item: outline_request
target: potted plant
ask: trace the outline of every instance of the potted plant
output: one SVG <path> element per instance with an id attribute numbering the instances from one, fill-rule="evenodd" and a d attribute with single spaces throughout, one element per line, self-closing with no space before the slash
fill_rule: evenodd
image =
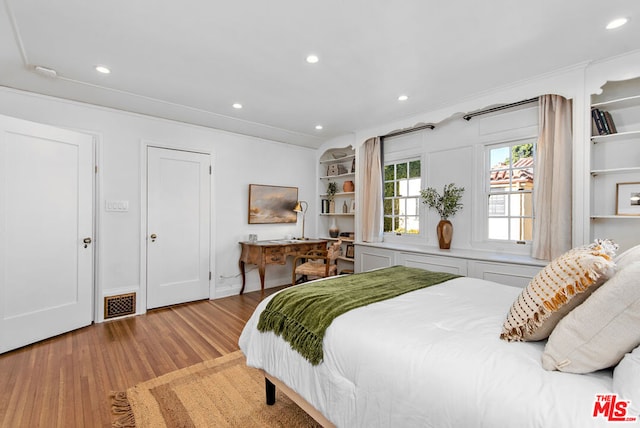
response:
<path id="1" fill-rule="evenodd" d="M 464 187 L 456 187 L 454 182 L 444 186 L 443 194 L 441 195 L 432 187 L 420 191 L 423 202 L 431 208 L 435 208 L 440 215 L 441 219 L 437 227 L 437 232 L 440 249 L 449 249 L 450 247 L 453 231 L 453 227 L 448 218 L 452 216 L 464 206 L 460 201 L 464 192 Z"/>
<path id="2" fill-rule="evenodd" d="M 327 192 L 327 198 L 329 201 L 329 212 L 334 214 L 335 210 L 335 195 L 337 192 L 337 183 L 333 181 L 328 183 Z"/>

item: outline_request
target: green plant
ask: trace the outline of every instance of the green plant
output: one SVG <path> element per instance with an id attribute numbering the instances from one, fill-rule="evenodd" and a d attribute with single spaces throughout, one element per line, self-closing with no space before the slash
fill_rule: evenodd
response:
<path id="1" fill-rule="evenodd" d="M 328 185 L 327 190 L 327 194 L 329 201 L 333 201 L 337 192 L 337 183 L 335 182 L 329 182 Z"/>
<path id="2" fill-rule="evenodd" d="M 440 215 L 442 220 L 446 220 L 451 216 L 456 215 L 454 214 L 464 206 L 460 201 L 464 192 L 464 187 L 455 187 L 455 183 L 451 183 L 444 186 L 443 194 L 441 195 L 433 188 L 424 189 L 420 191 L 423 203 L 428 205 L 431 208 L 435 208 Z"/>

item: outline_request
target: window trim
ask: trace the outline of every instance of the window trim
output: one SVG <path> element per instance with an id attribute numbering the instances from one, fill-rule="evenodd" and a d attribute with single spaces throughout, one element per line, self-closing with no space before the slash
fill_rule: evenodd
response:
<path id="1" fill-rule="evenodd" d="M 529 255 L 531 249 L 532 241 L 505 240 L 489 239 L 488 234 L 489 231 L 488 226 L 489 217 L 487 200 L 489 193 L 489 181 L 484 179 L 490 172 L 491 167 L 490 162 L 490 150 L 493 148 L 506 147 L 521 144 L 533 143 L 535 148 L 538 137 L 537 135 L 529 135 L 497 141 L 489 141 L 476 145 L 475 177 L 482 177 L 475 182 L 474 188 L 475 196 L 474 219 L 472 227 L 474 231 L 472 241 L 472 247 L 485 250 L 498 251 L 504 251 L 505 253 Z M 537 164 L 536 151 L 534 147 L 534 178 Z M 535 191 L 535 186 L 531 193 L 532 199 Z M 533 207 L 533 217 L 535 217 L 535 207 Z M 532 233 L 535 234 L 535 228 Z"/>
<path id="2" fill-rule="evenodd" d="M 418 234 L 413 234 L 403 233 L 399 234 L 395 232 L 383 232 L 383 240 L 386 242 L 408 242 L 417 243 L 416 240 L 424 241 L 427 236 L 425 231 L 426 227 L 426 211 L 423 207 L 421 196 L 418 196 L 418 218 L 420 230 Z M 426 169 L 425 154 L 417 152 L 403 152 L 405 153 L 385 154 L 383 169 L 383 192 L 382 197 L 384 202 L 384 169 L 391 164 L 396 164 L 404 162 L 409 163 L 416 160 L 420 160 L 420 189 L 425 188 L 425 173 Z M 383 220 L 384 218 L 384 208 L 383 210 Z"/>

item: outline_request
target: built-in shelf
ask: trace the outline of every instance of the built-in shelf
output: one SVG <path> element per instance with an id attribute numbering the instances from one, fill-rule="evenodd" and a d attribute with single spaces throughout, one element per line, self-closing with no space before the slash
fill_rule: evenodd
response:
<path id="1" fill-rule="evenodd" d="M 337 228 L 339 232 L 348 233 L 355 233 L 355 221 L 354 202 L 356 198 L 356 191 L 342 191 L 346 189 L 352 189 L 356 180 L 356 161 L 355 148 L 349 147 L 329 149 L 323 153 L 318 161 L 318 196 L 321 208 L 318 219 L 318 235 L 329 235 L 330 228 Z M 354 242 L 353 238 L 338 237 L 330 238 L 322 237 L 333 242 L 341 240 L 341 255 L 338 259 L 338 268 L 340 272 L 353 270 L 354 259 L 346 257 L 347 251 Z M 341 190 L 333 195 L 334 203 L 330 205 L 332 209 L 328 207 L 326 203 L 329 198 L 327 191 L 329 182 L 336 182 L 336 188 Z M 350 212 L 342 212 L 345 205 Z"/>
<path id="2" fill-rule="evenodd" d="M 340 179 L 350 177 L 355 177 L 355 173 L 346 173 L 344 174 L 337 175 L 331 176 L 321 176 L 320 179 Z"/>
<path id="3" fill-rule="evenodd" d="M 335 238 L 329 237 L 322 237 L 318 239 L 320 239 L 332 241 L 336 241 L 340 240 L 345 243 L 352 243 L 356 241 L 352 238 L 342 237 Z"/>
<path id="4" fill-rule="evenodd" d="M 640 95 L 633 95 L 635 96 L 624 97 L 596 103 L 594 103 L 590 106 L 593 108 L 603 108 L 601 107 L 614 108 L 618 109 L 636 106 L 640 104 Z"/>
<path id="5" fill-rule="evenodd" d="M 600 219 L 633 219 L 640 220 L 640 216 L 634 215 L 592 215 L 591 218 L 595 220 Z"/>
<path id="6" fill-rule="evenodd" d="M 340 193 L 336 193 L 335 196 L 350 196 L 355 195 L 355 192 L 338 192 Z M 322 198 L 325 198 L 329 196 L 325 193 L 326 194 L 320 194 L 321 199 Z"/>
<path id="7" fill-rule="evenodd" d="M 590 172 L 592 176 L 602 175 L 609 174 L 616 174 L 623 173 L 636 172 L 640 172 L 640 167 L 629 167 L 627 168 L 617 168 L 603 169 L 593 170 Z"/>
<path id="8" fill-rule="evenodd" d="M 590 140 L 590 162 L 591 166 L 589 183 L 590 191 L 589 235 L 591 239 L 606 237 L 614 240 L 623 249 L 637 245 L 639 216 L 614 214 L 620 207 L 617 194 L 621 182 L 633 183 L 640 182 L 640 94 L 640 78 L 608 82 L 602 86 L 602 94 L 592 97 L 591 109 L 596 109 L 605 114 L 605 121 L 611 126 L 610 120 L 619 132 L 600 135 L 591 135 Z M 603 127 L 595 123 L 592 115 L 591 122 L 592 132 Z"/>
<path id="9" fill-rule="evenodd" d="M 320 160 L 319 164 L 329 164 L 340 163 L 355 159 L 355 154 L 350 154 L 352 155 L 347 155 L 342 157 L 329 159 Z"/>
<path id="10" fill-rule="evenodd" d="M 594 144 L 597 143 L 611 142 L 616 141 L 633 138 L 640 138 L 640 131 L 630 131 L 626 132 L 620 132 L 611 134 L 601 135 L 595 135 L 591 137 L 591 140 Z"/>
<path id="11" fill-rule="evenodd" d="M 339 213 L 335 212 L 337 213 L 321 213 L 320 216 L 354 216 L 355 213 L 352 212 L 348 213 Z"/>

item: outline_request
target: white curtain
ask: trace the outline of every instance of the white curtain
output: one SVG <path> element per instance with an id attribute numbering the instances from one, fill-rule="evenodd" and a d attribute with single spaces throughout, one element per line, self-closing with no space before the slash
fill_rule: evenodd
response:
<path id="1" fill-rule="evenodd" d="M 382 160 L 381 150 L 382 144 L 379 137 L 369 138 L 363 145 L 362 167 L 362 207 L 356 208 L 361 210 L 361 236 L 363 241 L 368 242 L 382 242 L 383 233 L 382 224 L 383 219 Z"/>
<path id="2" fill-rule="evenodd" d="M 534 181 L 534 201 L 535 211 L 532 256 L 541 259 L 550 260 L 560 255 L 570 249 L 572 244 L 572 112 L 571 101 L 559 95 L 544 95 L 539 98 L 539 124 L 540 130 L 537 144 L 536 161 L 536 169 Z"/>

